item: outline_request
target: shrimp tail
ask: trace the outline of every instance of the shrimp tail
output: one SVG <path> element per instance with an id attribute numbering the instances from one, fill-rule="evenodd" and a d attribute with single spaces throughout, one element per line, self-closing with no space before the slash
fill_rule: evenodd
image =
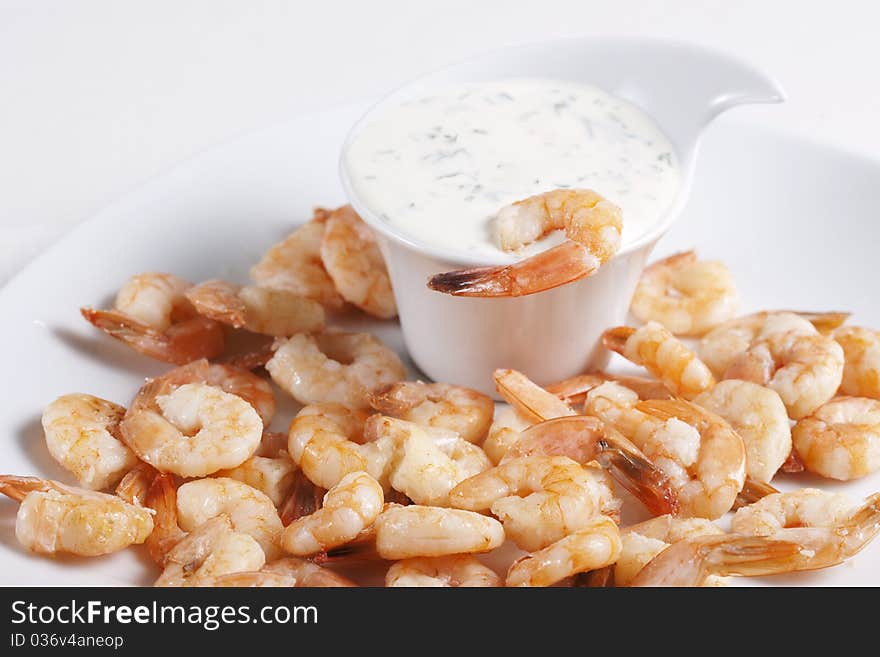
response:
<path id="1" fill-rule="evenodd" d="M 799 473 L 804 471 L 805 469 L 804 463 L 793 447 L 787 458 L 779 468 L 780 471 L 786 473 Z"/>
<path id="2" fill-rule="evenodd" d="M 636 587 L 669 586 L 688 587 L 702 586 L 709 575 L 720 575 L 758 576 L 791 571 L 792 562 L 799 557 L 801 548 L 797 543 L 761 537 L 723 535 L 680 541 L 674 543 L 662 551 L 644 567 L 632 581 L 630 585 Z"/>
<path id="3" fill-rule="evenodd" d="M 573 415 L 572 409 L 563 401 L 531 381 L 523 374 L 515 370 L 503 369 L 493 371 L 493 379 L 499 394 L 521 414 L 526 418 L 538 422 L 557 417 Z"/>
<path id="4" fill-rule="evenodd" d="M 617 353 L 622 353 L 626 343 L 630 336 L 634 334 L 636 329 L 625 326 L 620 326 L 609 329 L 604 332 L 602 337 L 603 345 L 608 349 Z"/>
<path id="5" fill-rule="evenodd" d="M 377 552 L 374 540 L 366 541 L 356 541 L 314 555 L 311 559 L 316 565 L 343 565 L 348 566 L 370 564 L 383 560 Z"/>
<path id="6" fill-rule="evenodd" d="M 705 417 L 709 412 L 683 400 L 677 399 L 653 399 L 638 402 L 635 406 L 636 409 L 656 418 L 664 421 L 674 418 L 678 418 L 690 424 L 696 424 L 704 421 Z"/>
<path id="7" fill-rule="evenodd" d="M 875 493 L 867 498 L 865 502 L 838 531 L 845 544 L 845 558 L 851 557 L 863 549 L 880 531 L 880 493 Z"/>
<path id="8" fill-rule="evenodd" d="M 458 270 L 437 274 L 430 278 L 427 285 L 432 290 L 456 296 L 485 297 L 519 296 L 512 292 L 517 288 L 508 267 L 483 267 Z"/>
<path id="9" fill-rule="evenodd" d="M 214 359 L 224 351 L 225 341 L 222 325 L 215 321 L 204 317 L 196 317 L 173 325 L 163 332 L 158 331 L 134 319 L 116 311 L 99 310 L 83 307 L 80 312 L 84 318 L 101 331 L 152 358 L 166 362 L 181 365 L 200 358 Z"/>
<path id="10" fill-rule="evenodd" d="M 298 519 L 309 515 L 322 508 L 323 498 L 327 491 L 311 483 L 301 470 L 297 469 L 294 473 L 290 492 L 280 511 L 280 516 L 282 523 L 285 527 Z"/>
<path id="11" fill-rule="evenodd" d="M 557 246 L 510 265 L 457 270 L 435 275 L 428 282 L 428 288 L 456 296 L 487 297 L 505 297 L 529 295 L 563 285 L 591 275 L 600 267 L 601 261 L 586 247 L 576 242 L 568 241 Z"/>
<path id="12" fill-rule="evenodd" d="M 815 312 L 789 311 L 779 311 L 782 312 L 791 312 L 811 322 L 818 331 L 823 334 L 828 334 L 845 323 L 852 314 L 848 312 L 832 311 L 819 313 Z"/>
<path id="13" fill-rule="evenodd" d="M 754 503 L 766 496 L 780 492 L 768 483 L 757 481 L 747 476 L 742 489 L 739 493 L 734 504 L 734 510 Z"/>
<path id="14" fill-rule="evenodd" d="M 728 535 L 719 540 L 706 551 L 705 559 L 712 573 L 718 575 L 759 576 L 783 573 L 791 571 L 791 562 L 801 554 L 801 546 L 793 542 L 758 536 L 746 536 Z"/>
<path id="15" fill-rule="evenodd" d="M 239 298 L 237 286 L 218 279 L 212 279 L 189 288 L 184 294 L 199 314 L 228 324 L 237 329 L 245 327 L 247 320 L 247 308 L 244 302 Z"/>
<path id="16" fill-rule="evenodd" d="M 602 466 L 608 470 L 617 481 L 640 501 L 655 515 L 676 514 L 680 511 L 677 495 L 668 478 L 662 471 L 640 454 L 609 439 L 601 439 L 599 443 L 600 450 L 597 459 Z"/>
<path id="17" fill-rule="evenodd" d="M 155 510 L 154 529 L 145 542 L 149 554 L 152 560 L 161 566 L 165 565 L 171 551 L 187 534 L 178 526 L 177 505 L 177 490 L 172 474 L 159 473 L 154 478 L 146 494 L 144 501 L 145 506 Z"/>
<path id="18" fill-rule="evenodd" d="M 265 366 L 274 355 L 276 347 L 275 341 L 268 341 L 264 345 L 246 352 L 231 355 L 223 358 L 220 362 L 242 369 L 251 371 Z"/>
<path id="19" fill-rule="evenodd" d="M 0 493 L 18 502 L 22 502 L 28 493 L 35 491 L 42 491 L 47 490 L 50 486 L 47 481 L 34 477 L 10 475 L 0 475 Z"/>
<path id="20" fill-rule="evenodd" d="M 600 588 L 612 588 L 616 586 L 614 576 L 614 566 L 612 565 L 598 569 L 575 575 L 573 582 L 573 587 Z"/>

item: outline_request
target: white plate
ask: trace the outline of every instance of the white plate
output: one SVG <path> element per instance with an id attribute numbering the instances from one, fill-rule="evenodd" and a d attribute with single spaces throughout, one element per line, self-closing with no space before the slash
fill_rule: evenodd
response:
<path id="1" fill-rule="evenodd" d="M 160 373 L 164 367 L 99 334 L 79 317 L 79 305 L 107 306 L 120 283 L 129 275 L 146 270 L 168 270 L 194 280 L 218 276 L 245 281 L 247 269 L 268 246 L 309 216 L 314 204 L 333 205 L 343 201 L 336 175 L 337 154 L 345 131 L 364 108 L 355 106 L 300 117 L 209 151 L 167 173 L 94 217 L 58 242 L 0 291 L 2 363 L 6 379 L 0 411 L 0 431 L 7 441 L 0 471 L 70 480 L 47 454 L 40 425 L 41 408 L 59 394 L 82 390 L 126 405 L 144 377 Z M 659 253 L 698 246 L 702 255 L 725 260 L 735 273 L 744 301 L 744 311 L 766 308 L 853 310 L 855 323 L 880 326 L 880 307 L 874 297 L 875 245 L 880 243 L 880 204 L 875 193 L 880 179 L 880 163 L 724 119 L 708 131 L 688 211 L 660 245 Z M 151 583 L 155 569 L 136 549 L 102 558 L 47 558 L 26 554 L 14 537 L 15 504 L 5 499 L 0 504 L 0 583 L 10 585 L 115 585 Z M 771 584 L 880 585 L 880 540 L 847 564 L 819 573 L 765 579 Z M 844 490 L 857 498 L 880 488 L 880 475 L 844 485 L 800 477 L 798 485 L 821 484 L 825 489 Z M 394 323 L 362 322 L 400 351 L 403 346 L 399 330 Z"/>

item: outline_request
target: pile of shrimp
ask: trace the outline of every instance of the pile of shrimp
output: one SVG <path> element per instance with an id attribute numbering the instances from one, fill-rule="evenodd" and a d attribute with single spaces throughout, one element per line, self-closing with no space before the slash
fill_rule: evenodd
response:
<path id="1" fill-rule="evenodd" d="M 490 376 L 503 405 L 481 392 L 452 384 L 412 380 L 397 354 L 372 334 L 339 332 L 326 326 L 349 306 L 386 320 L 397 314 L 388 274 L 370 231 L 349 206 L 315 212 L 314 218 L 274 247 L 251 270 L 252 285 L 210 280 L 195 285 L 170 274 L 138 274 L 123 285 L 111 310 L 82 309 L 86 320 L 143 355 L 175 365 L 133 391 L 127 406 L 85 393 L 64 394 L 45 407 L 42 420 L 47 450 L 72 481 L 0 474 L 0 491 L 19 504 L 14 531 L 22 546 L 36 554 L 93 557 L 137 549 L 155 564 L 155 586 L 274 587 L 348 587 L 382 582 L 389 587 L 606 586 L 722 586 L 732 579 L 830 568 L 858 554 L 880 531 L 880 492 L 860 501 L 812 487 L 795 488 L 798 477 L 856 480 L 880 469 L 880 331 L 845 325 L 849 314 L 768 311 L 737 317 L 734 279 L 723 263 L 699 260 L 695 252 L 677 254 L 646 267 L 631 306 L 639 325 L 609 327 L 603 346 L 644 370 L 637 375 L 593 371 L 543 387 L 516 370 L 498 369 Z M 508 206 L 497 215 L 500 246 L 512 251 L 554 230 L 564 230 L 569 242 L 512 265 L 439 274 L 428 285 L 439 292 L 476 297 L 528 295 L 590 276 L 613 256 L 620 242 L 621 210 L 589 190 L 558 190 Z M 267 336 L 238 352 L 227 345 L 253 335 Z M 282 417 L 280 400 L 298 409 L 292 419 Z M 787 493 L 774 488 L 782 472 Z"/>

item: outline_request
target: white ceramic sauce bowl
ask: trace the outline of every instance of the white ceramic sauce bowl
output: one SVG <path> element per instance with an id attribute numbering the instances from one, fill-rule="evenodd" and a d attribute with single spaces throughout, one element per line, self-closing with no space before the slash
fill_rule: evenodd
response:
<path id="1" fill-rule="evenodd" d="M 585 38 L 512 48 L 480 56 L 421 77 L 390 94 L 374 106 L 353 126 L 343 146 L 340 173 L 345 193 L 356 210 L 375 231 L 391 277 L 406 345 L 415 364 L 433 380 L 465 385 L 495 396 L 491 373 L 498 368 L 518 369 L 542 385 L 606 365 L 609 357 L 600 340 L 603 330 L 624 322 L 635 285 L 654 246 L 679 215 L 688 198 L 701 134 L 710 122 L 722 112 L 739 104 L 780 102 L 785 98 L 778 83 L 743 61 L 711 49 L 681 43 L 639 38 Z M 495 261 L 423 243 L 376 216 L 358 196 L 346 170 L 346 150 L 362 129 L 387 108 L 447 86 L 525 77 L 559 79 L 593 84 L 640 107 L 656 121 L 676 149 L 683 178 L 675 202 L 648 232 L 624 247 L 592 277 L 532 295 L 506 298 L 457 298 L 428 289 L 426 283 L 434 274 L 466 267 L 502 264 L 509 262 L 501 256 Z"/>

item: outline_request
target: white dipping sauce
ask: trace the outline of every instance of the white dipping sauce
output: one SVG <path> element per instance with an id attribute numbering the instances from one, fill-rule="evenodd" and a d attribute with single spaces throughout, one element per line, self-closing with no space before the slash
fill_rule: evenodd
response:
<path id="1" fill-rule="evenodd" d="M 345 165 L 356 194 L 373 213 L 419 242 L 498 260 L 502 253 L 495 240 L 493 218 L 503 206 L 532 195 L 558 188 L 590 188 L 621 207 L 624 216 L 623 246 L 641 236 L 657 222 L 674 201 L 680 182 L 680 172 L 673 146 L 651 118 L 638 108 L 591 85 L 547 79 L 517 79 L 451 88 L 386 109 L 355 136 L 346 153 Z M 559 232 L 523 249 L 518 256 L 541 250 L 564 239 Z"/>

